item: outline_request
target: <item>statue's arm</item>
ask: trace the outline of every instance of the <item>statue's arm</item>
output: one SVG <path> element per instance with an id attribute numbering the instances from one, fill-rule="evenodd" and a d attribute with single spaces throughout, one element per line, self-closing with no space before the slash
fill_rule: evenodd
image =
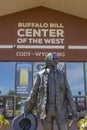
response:
<path id="1" fill-rule="evenodd" d="M 72 93 L 70 89 L 70 87 L 68 83 L 67 76 L 65 75 L 64 77 L 65 81 L 66 93 L 66 95 L 68 103 L 70 106 L 73 112 L 76 112 L 76 107 L 75 103 L 73 99 Z"/>
<path id="2" fill-rule="evenodd" d="M 30 94 L 25 103 L 24 112 L 26 114 L 30 112 L 33 108 L 37 100 L 38 93 L 39 89 L 40 81 L 40 77 L 38 73 L 35 79 L 34 84 L 34 85 L 32 89 Z"/>

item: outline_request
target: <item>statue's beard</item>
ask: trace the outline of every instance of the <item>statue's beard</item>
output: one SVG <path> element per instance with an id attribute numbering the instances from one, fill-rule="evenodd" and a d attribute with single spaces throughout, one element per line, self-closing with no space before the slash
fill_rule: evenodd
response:
<path id="1" fill-rule="evenodd" d="M 54 63 L 50 63 L 46 66 L 51 69 L 55 69 L 57 66 L 58 65 Z"/>

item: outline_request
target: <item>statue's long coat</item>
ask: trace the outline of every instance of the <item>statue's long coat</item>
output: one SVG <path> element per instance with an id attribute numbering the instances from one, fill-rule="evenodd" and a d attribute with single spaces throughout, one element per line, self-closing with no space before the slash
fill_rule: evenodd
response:
<path id="1" fill-rule="evenodd" d="M 56 111 L 60 121 L 67 120 L 67 116 L 68 112 L 67 110 L 67 106 L 70 105 L 71 108 L 74 112 L 75 110 L 75 105 L 73 101 L 72 94 L 70 90 L 70 87 L 69 87 L 65 73 L 61 72 L 57 70 L 56 73 L 56 82 L 57 80 L 56 85 Z M 32 110 L 33 107 L 37 100 L 38 95 L 39 97 L 39 111 L 41 115 L 43 112 L 45 113 L 46 111 L 43 111 L 43 107 L 44 105 L 46 109 L 47 100 L 47 96 L 46 92 L 47 94 L 46 90 L 47 84 L 48 79 L 49 69 L 44 69 L 39 72 L 38 73 L 34 82 L 34 85 L 30 95 L 26 101 L 25 106 L 25 113 L 27 113 L 31 110 Z"/>

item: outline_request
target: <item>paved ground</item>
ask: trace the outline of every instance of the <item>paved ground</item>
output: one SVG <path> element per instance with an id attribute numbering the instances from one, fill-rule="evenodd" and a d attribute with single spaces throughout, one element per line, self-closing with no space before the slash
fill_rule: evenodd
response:
<path id="1" fill-rule="evenodd" d="M 75 121 L 70 129 L 69 127 L 69 130 L 78 130 L 77 123 Z M 37 129 L 38 130 L 42 130 L 41 124 L 40 121 Z M 56 123 L 54 121 L 54 130 L 58 130 Z"/>
<path id="2" fill-rule="evenodd" d="M 69 130 L 78 130 L 77 123 L 75 121 L 70 129 L 69 127 Z M 42 130 L 41 124 L 39 120 L 38 122 L 38 126 L 37 130 Z M 56 123 L 54 121 L 54 130 L 58 130 L 57 127 Z M 8 128 L 7 130 L 12 130 L 12 128 Z"/>

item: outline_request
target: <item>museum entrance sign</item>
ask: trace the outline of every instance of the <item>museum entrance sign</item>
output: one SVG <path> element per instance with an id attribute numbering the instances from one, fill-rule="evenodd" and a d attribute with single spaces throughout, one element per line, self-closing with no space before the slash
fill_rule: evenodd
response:
<path id="1" fill-rule="evenodd" d="M 87 35 L 86 37 L 87 31 L 87 21 L 86 19 L 82 19 L 74 16 L 62 13 L 57 11 L 42 7 L 39 7 L 35 8 L 24 11 L 9 15 L 1 17 L 0 20 L 0 60 L 3 61 L 43 61 L 45 56 L 50 52 L 54 52 L 57 53 L 59 61 L 87 61 L 87 56 L 86 58 L 87 52 Z"/>

